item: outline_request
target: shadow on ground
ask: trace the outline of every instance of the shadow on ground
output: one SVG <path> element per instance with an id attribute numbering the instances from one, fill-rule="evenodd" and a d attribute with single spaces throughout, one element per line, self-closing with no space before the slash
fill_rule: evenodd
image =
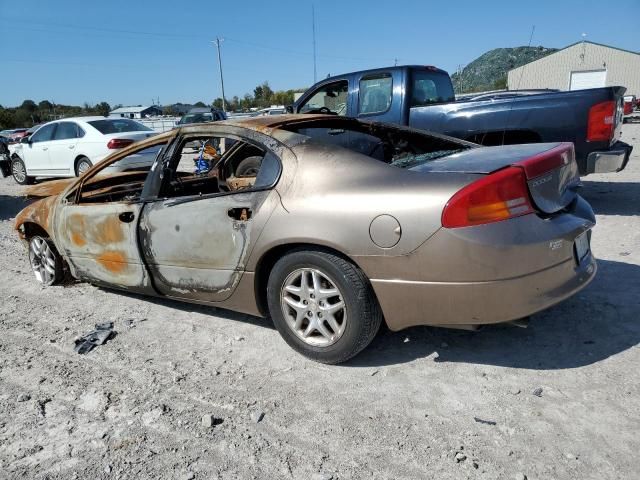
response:
<path id="1" fill-rule="evenodd" d="M 596 214 L 629 216 L 640 214 L 640 183 L 628 182 L 606 182 L 583 180 L 584 186 L 580 193 L 592 206 Z"/>
<path id="2" fill-rule="evenodd" d="M 383 331 L 367 349 L 346 365 L 355 367 L 391 365 L 405 363 L 437 353 L 436 362 L 458 362 L 540 370 L 548 370 L 574 368 L 592 364 L 624 351 L 638 344 L 640 339 L 640 266 L 619 262 L 600 260 L 598 273 L 591 285 L 577 295 L 554 307 L 533 316 L 527 329 L 499 325 L 487 327 L 477 332 L 459 331 L 426 327 L 417 327 L 399 332 Z"/>
<path id="3" fill-rule="evenodd" d="M 0 221 L 7 220 L 15 218 L 16 214 L 28 205 L 28 204 L 32 202 L 21 197 L 10 196 L 4 195 L 0 195 Z"/>
<path id="4" fill-rule="evenodd" d="M 258 317 L 212 306 L 191 303 L 159 297 L 154 297 L 116 290 L 112 290 L 104 288 L 103 290 L 116 294 L 124 295 L 133 298 L 189 313 L 191 312 L 229 320 L 237 321 L 257 326 L 271 329 L 275 329 L 271 319 Z"/>

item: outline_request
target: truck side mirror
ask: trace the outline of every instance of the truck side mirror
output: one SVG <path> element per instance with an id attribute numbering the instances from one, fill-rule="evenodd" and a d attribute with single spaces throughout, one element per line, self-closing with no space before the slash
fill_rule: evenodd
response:
<path id="1" fill-rule="evenodd" d="M 287 105 L 285 108 L 286 112 L 290 114 L 294 113 L 294 110 L 293 105 Z"/>

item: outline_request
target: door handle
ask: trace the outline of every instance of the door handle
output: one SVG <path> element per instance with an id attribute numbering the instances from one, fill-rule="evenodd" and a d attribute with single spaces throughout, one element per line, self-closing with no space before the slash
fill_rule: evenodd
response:
<path id="1" fill-rule="evenodd" d="M 245 207 L 236 207 L 228 209 L 228 216 L 235 220 L 242 221 L 246 221 L 250 219 L 252 215 L 252 209 Z"/>
<path id="2" fill-rule="evenodd" d="M 49 150 L 48 149 L 48 147 L 42 147 L 43 151 Z"/>
<path id="3" fill-rule="evenodd" d="M 75 147 L 75 145 L 69 145 L 68 148 L 70 149 L 74 149 Z"/>
<path id="4" fill-rule="evenodd" d="M 133 221 L 135 217 L 134 213 L 132 212 L 123 212 L 119 214 L 119 220 L 125 223 L 129 223 Z"/>

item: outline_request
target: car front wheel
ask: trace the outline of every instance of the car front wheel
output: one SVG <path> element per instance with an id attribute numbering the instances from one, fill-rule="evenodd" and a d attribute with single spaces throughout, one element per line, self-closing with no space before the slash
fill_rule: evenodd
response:
<path id="1" fill-rule="evenodd" d="M 348 360 L 364 349 L 373 340 L 382 322 L 382 315 L 371 286 L 363 272 L 352 263 L 330 252 L 306 250 L 298 250 L 285 255 L 274 266 L 268 279 L 267 294 L 270 314 L 277 329 L 288 344 L 298 352 L 311 359 L 322 363 L 335 364 Z"/>
<path id="2" fill-rule="evenodd" d="M 33 183 L 33 177 L 27 175 L 26 167 L 23 161 L 18 157 L 14 157 L 11 162 L 11 172 L 14 179 L 17 183 L 21 185 L 25 185 Z"/>
<path id="3" fill-rule="evenodd" d="M 63 264 L 62 259 L 50 239 L 39 236 L 34 236 L 29 241 L 29 259 L 32 270 L 38 282 L 45 286 L 51 286 L 61 281 L 63 277 Z"/>

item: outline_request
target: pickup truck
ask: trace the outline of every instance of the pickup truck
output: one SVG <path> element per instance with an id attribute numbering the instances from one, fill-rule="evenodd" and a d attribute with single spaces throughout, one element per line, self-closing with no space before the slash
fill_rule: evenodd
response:
<path id="1" fill-rule="evenodd" d="M 350 73 L 327 78 L 315 84 L 287 109 L 291 113 L 323 113 L 356 117 L 362 120 L 397 124 L 444 134 L 482 145 L 493 145 L 550 142 L 573 142 L 580 174 L 615 172 L 624 170 L 633 147 L 620 141 L 623 112 L 623 96 L 626 89 L 620 86 L 571 91 L 508 91 L 456 100 L 451 80 L 447 72 L 432 66 L 397 66 Z"/>

